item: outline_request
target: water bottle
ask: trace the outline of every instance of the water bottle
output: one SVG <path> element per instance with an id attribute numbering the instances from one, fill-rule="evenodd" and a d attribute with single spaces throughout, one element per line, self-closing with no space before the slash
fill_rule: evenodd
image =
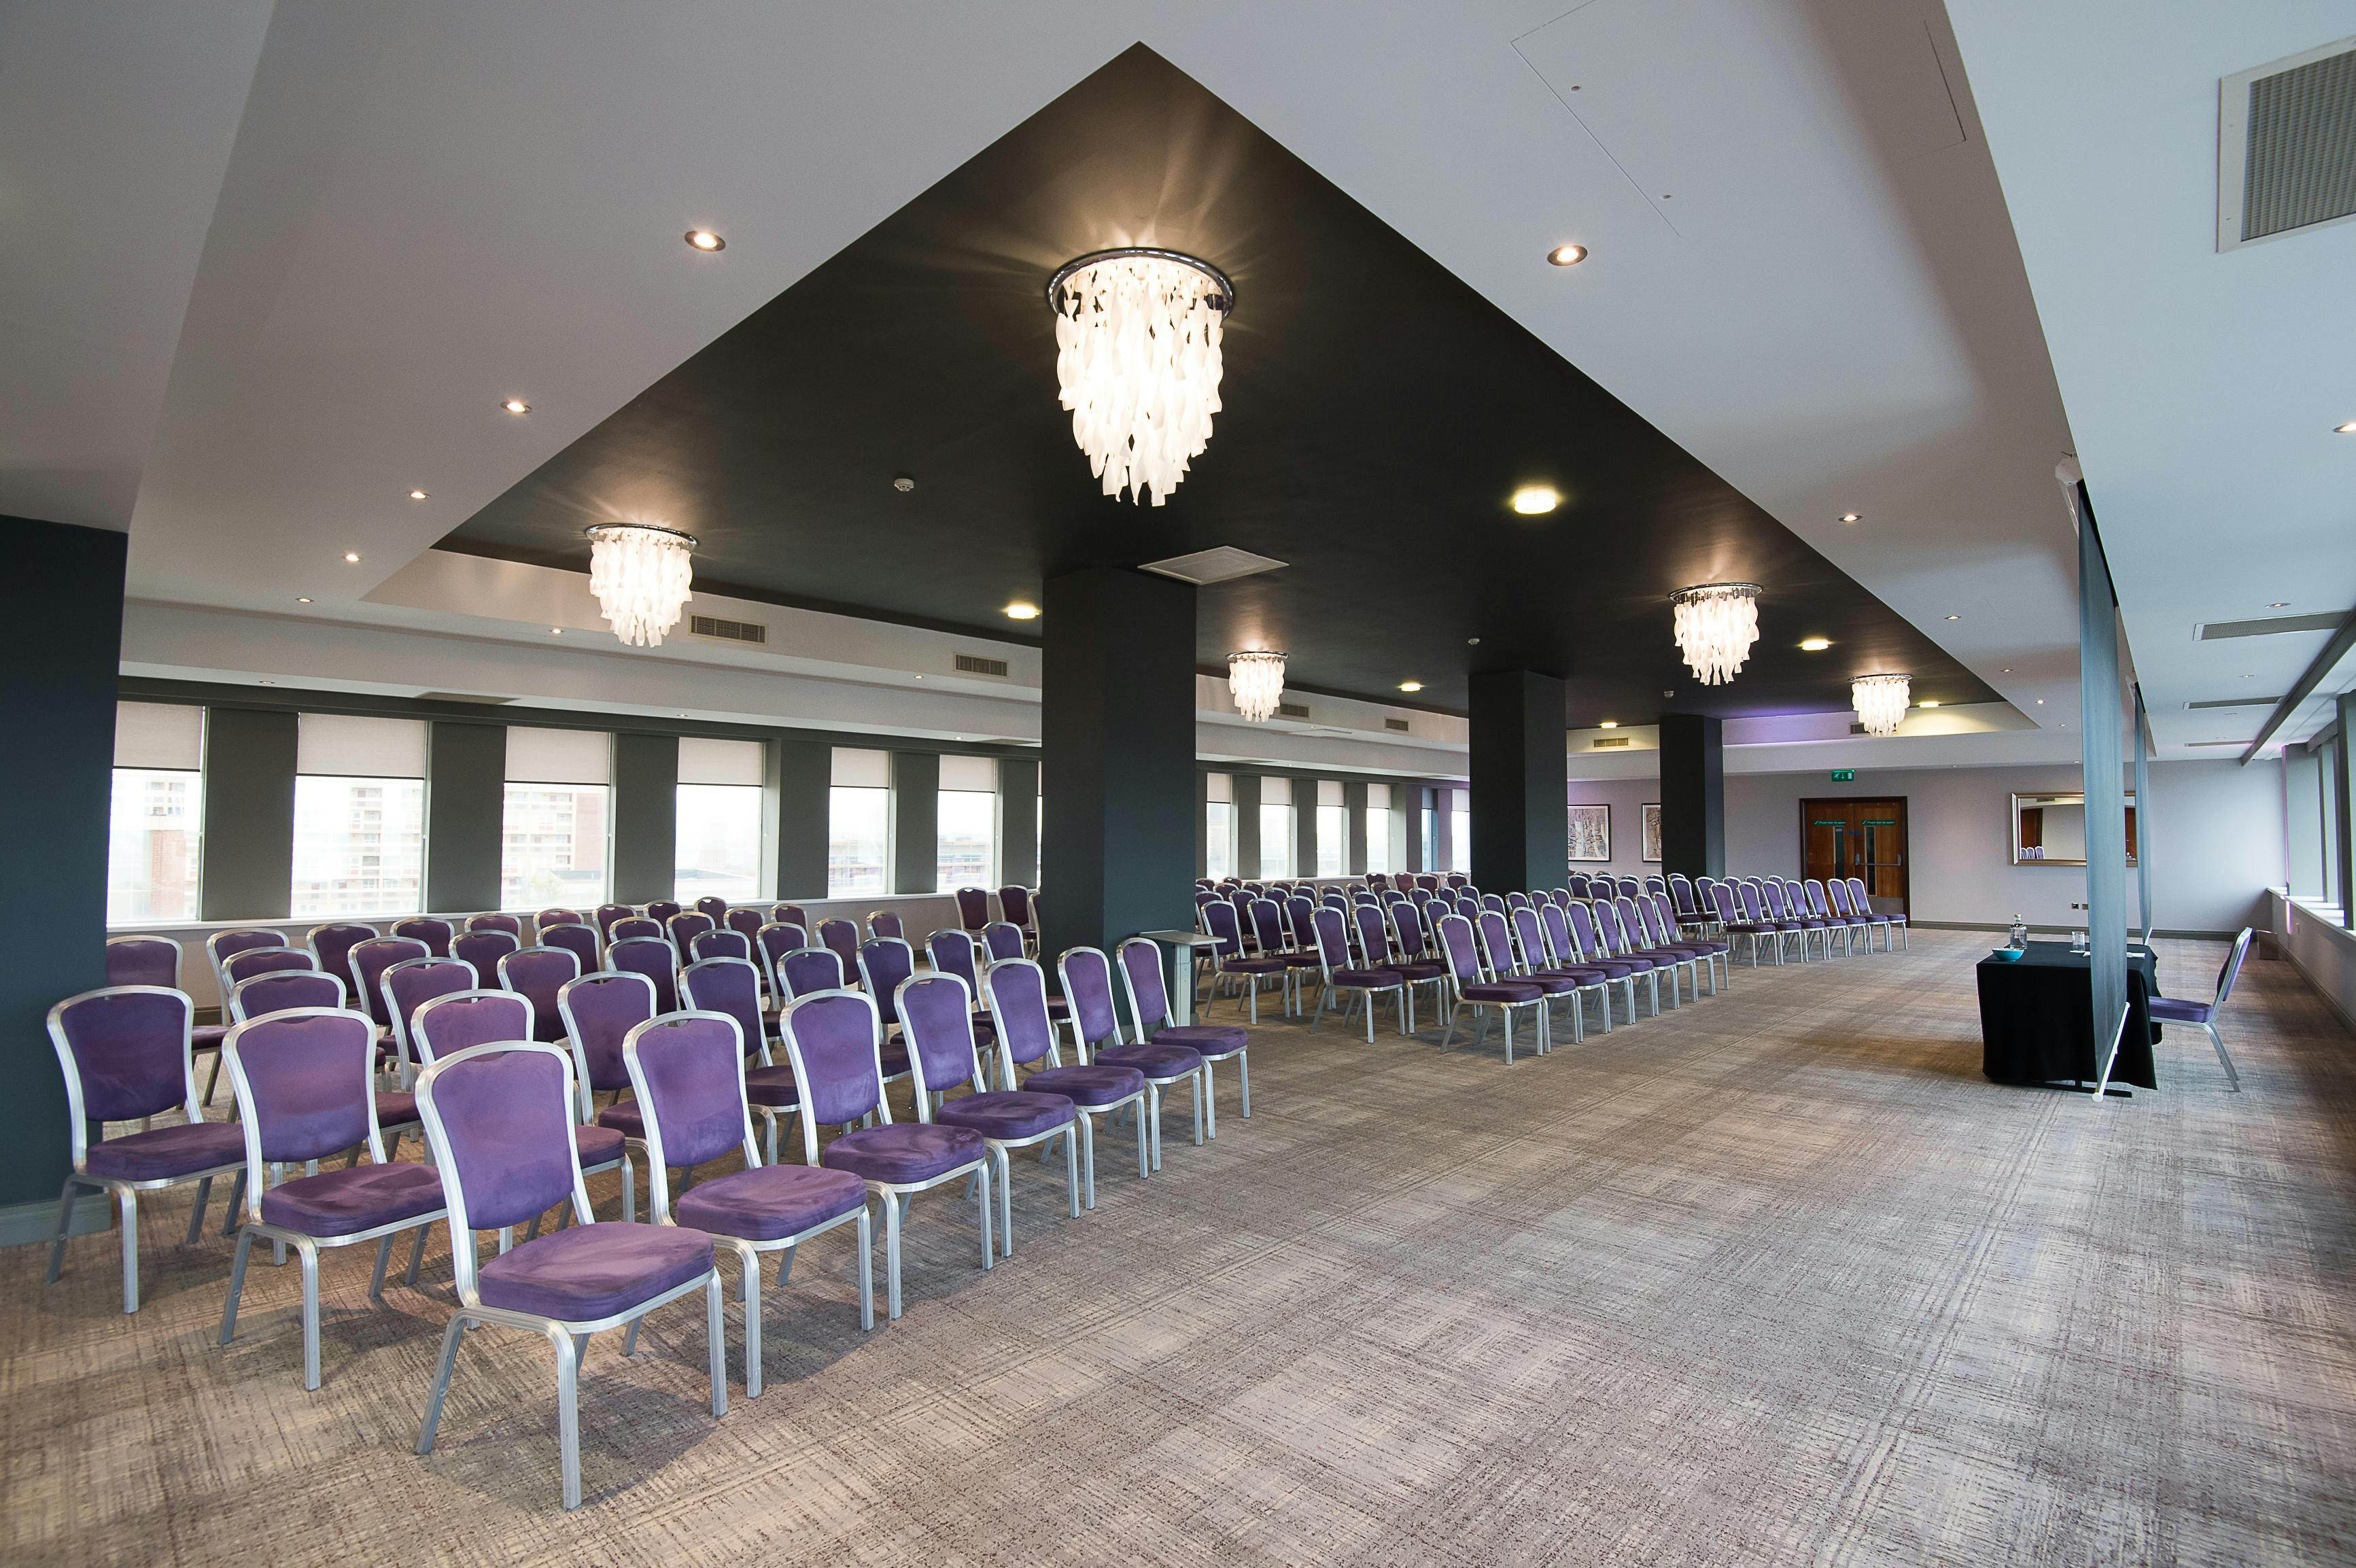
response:
<path id="1" fill-rule="evenodd" d="M 2017 912 L 2008 933 L 2008 946 L 2016 950 L 2024 950 L 2028 940 L 2028 927 Z"/>

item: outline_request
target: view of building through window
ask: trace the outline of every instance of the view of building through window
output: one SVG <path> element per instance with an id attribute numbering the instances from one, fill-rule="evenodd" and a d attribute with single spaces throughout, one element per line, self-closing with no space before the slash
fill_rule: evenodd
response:
<path id="1" fill-rule="evenodd" d="M 1451 800 L 1459 803 L 1451 808 L 1451 856 L 1448 869 L 1453 871 L 1469 871 L 1471 865 L 1470 843 L 1471 834 L 1469 809 L 1461 804 L 1465 798 L 1462 792 L 1451 793 Z"/>
<path id="2" fill-rule="evenodd" d="M 994 888 L 997 884 L 998 786 L 996 761 L 991 758 L 946 754 L 940 757 L 937 815 L 936 890 L 945 891 L 969 886 Z"/>
<path id="3" fill-rule="evenodd" d="M 675 834 L 674 899 L 685 905 L 707 895 L 718 895 L 732 903 L 750 903 L 759 899 L 762 789 L 757 785 L 681 784 L 678 787 Z"/>
<path id="4" fill-rule="evenodd" d="M 1341 805 L 1320 805 L 1317 809 L 1316 876 L 1323 878 L 1340 878 L 1346 873 L 1349 824 L 1346 807 Z"/>
<path id="5" fill-rule="evenodd" d="M 605 901 L 608 888 L 609 786 L 604 784 L 507 784 L 502 819 L 500 905 L 514 910 L 562 907 L 587 909 Z"/>
<path id="6" fill-rule="evenodd" d="M 1297 873 L 1294 862 L 1296 842 L 1291 779 L 1264 776 L 1260 781 L 1259 833 L 1259 857 L 1257 873 L 1259 878 L 1291 877 Z"/>
<path id="7" fill-rule="evenodd" d="M 889 845 L 891 821 L 890 756 L 881 750 L 835 748 L 832 756 L 832 784 L 830 792 L 828 895 L 837 897 L 889 891 L 891 884 Z"/>
<path id="8" fill-rule="evenodd" d="M 423 779 L 304 774 L 296 778 L 291 915 L 295 918 L 359 916 L 415 912 L 422 907 L 425 788 Z"/>
<path id="9" fill-rule="evenodd" d="M 113 769 L 110 824 L 107 921 L 110 925 L 153 922 L 193 921 L 198 917 L 202 781 L 199 771 L 118 767 Z"/>
<path id="10" fill-rule="evenodd" d="M 1235 875 L 1236 823 L 1232 803 L 1223 800 L 1206 802 L 1206 841 L 1205 874 L 1214 879 L 1223 879 Z"/>
<path id="11" fill-rule="evenodd" d="M 1387 806 L 1369 805 L 1366 815 L 1366 872 L 1388 874 L 1393 869 L 1390 862 L 1390 837 L 1392 829 L 1392 813 Z"/>

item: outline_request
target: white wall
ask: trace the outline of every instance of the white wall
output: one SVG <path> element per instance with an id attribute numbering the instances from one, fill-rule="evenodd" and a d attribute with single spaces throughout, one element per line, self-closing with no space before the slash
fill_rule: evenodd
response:
<path id="1" fill-rule="evenodd" d="M 1661 799 L 1658 777 L 1572 780 L 1569 788 L 1569 804 L 1610 805 L 1612 859 L 1609 865 L 1583 862 L 1571 869 L 1587 873 L 1604 871 L 1638 876 L 1660 871 L 1660 865 L 1642 863 L 1642 805 L 1648 802 L 1657 803 Z M 1477 821 L 1472 827 L 1476 837 L 1480 829 Z"/>

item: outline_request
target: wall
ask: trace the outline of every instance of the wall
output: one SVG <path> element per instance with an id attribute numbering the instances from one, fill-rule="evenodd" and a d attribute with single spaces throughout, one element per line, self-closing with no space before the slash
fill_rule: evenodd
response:
<path id="1" fill-rule="evenodd" d="M 1616 779 L 1573 779 L 1569 784 L 1568 799 L 1569 805 L 1608 805 L 1611 808 L 1611 843 L 1612 858 L 1610 863 L 1584 862 L 1565 869 L 1590 874 L 1602 871 L 1638 876 L 1660 872 L 1660 865 L 1642 862 L 1642 805 L 1660 801 L 1661 790 L 1658 777 Z M 1746 864 L 1730 841 L 1729 870 Z M 1733 807 L 1733 780 L 1728 780 L 1730 831 Z M 1481 829 L 1477 821 L 1472 825 L 1476 842 Z"/>
<path id="2" fill-rule="evenodd" d="M 2272 929 L 2280 933 L 2279 951 L 2292 963 L 2346 1028 L 2356 1033 L 2356 933 L 2334 923 L 2333 911 L 2304 900 L 2291 901 L 2277 891 L 2268 895 L 2268 913 Z"/>

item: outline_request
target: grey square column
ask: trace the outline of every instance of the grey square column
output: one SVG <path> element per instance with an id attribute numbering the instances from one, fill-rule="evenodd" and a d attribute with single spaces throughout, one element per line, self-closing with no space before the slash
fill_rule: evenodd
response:
<path id="1" fill-rule="evenodd" d="M 613 897 L 633 904 L 671 898 L 676 889 L 678 736 L 626 731 L 615 734 L 613 747 L 614 783 Z"/>
<path id="2" fill-rule="evenodd" d="M 1690 878 L 1724 876 L 1726 861 L 1722 723 L 1717 717 L 1684 714 L 1662 714 L 1659 722 L 1663 874 L 1681 873 Z M 1641 834 L 1641 822 L 1628 826 Z"/>
<path id="3" fill-rule="evenodd" d="M 902 894 L 955 891 L 938 888 L 937 815 L 940 763 L 938 753 L 895 752 L 891 753 L 892 805 L 892 841 L 891 869 L 894 892 Z"/>
<path id="4" fill-rule="evenodd" d="M 499 725 L 437 720 L 430 724 L 423 908 L 432 912 L 496 911 L 500 901 L 507 728 Z"/>
<path id="5" fill-rule="evenodd" d="M 765 800 L 771 865 L 770 890 L 776 901 L 823 899 L 828 887 L 832 747 L 823 742 L 780 737 L 768 746 L 765 779 Z"/>
<path id="6" fill-rule="evenodd" d="M 1001 884 L 1036 885 L 1038 880 L 1040 803 L 1040 764 L 1036 760 L 1004 758 L 998 763 L 1000 809 L 1000 878 Z"/>
<path id="7" fill-rule="evenodd" d="M 294 804 L 299 731 L 299 716 L 293 710 L 212 707 L 208 712 L 205 725 L 201 912 L 206 921 L 250 920 L 277 922 L 287 920 L 291 907 Z"/>
<path id="8" fill-rule="evenodd" d="M 1566 720 L 1567 683 L 1559 677 L 1526 669 L 1476 673 L 1469 682 L 1473 883 L 1488 891 L 1555 887 L 1563 880 L 1567 864 L 1568 826 Z"/>

